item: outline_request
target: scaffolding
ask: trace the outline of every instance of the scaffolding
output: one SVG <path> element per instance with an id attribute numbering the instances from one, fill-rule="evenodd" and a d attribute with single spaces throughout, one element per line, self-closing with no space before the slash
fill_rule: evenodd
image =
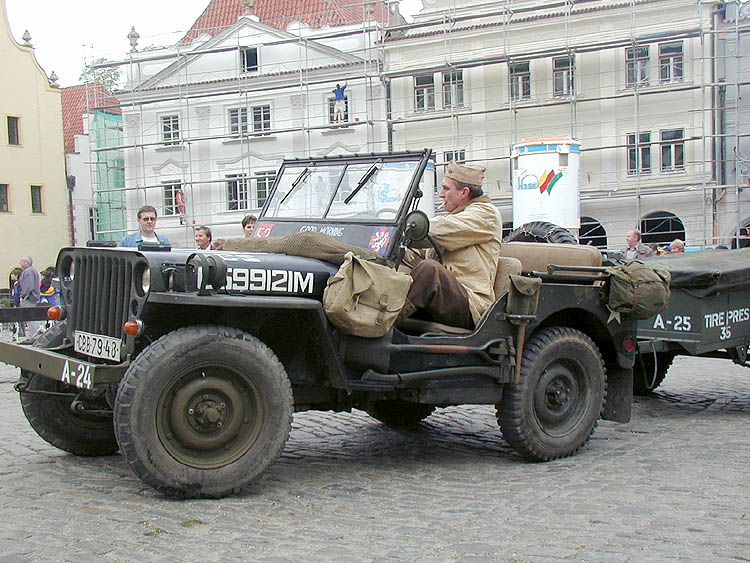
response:
<path id="1" fill-rule="evenodd" d="M 547 133 L 567 135 L 583 143 L 583 159 L 601 162 L 582 177 L 581 207 L 587 228 L 604 233 L 605 246 L 622 246 L 619 233 L 642 226 L 660 242 L 687 236 L 691 245 L 737 244 L 750 221 L 746 139 L 750 106 L 741 106 L 743 89 L 747 87 L 748 57 L 739 46 L 750 29 L 738 16 L 741 2 L 646 0 L 562 0 L 542 6 L 528 0 L 481 3 L 437 2 L 438 9 L 420 14 L 413 23 L 402 23 L 393 1 L 352 3 L 347 8 L 361 12 L 361 21 L 346 26 L 314 29 L 299 23 L 273 34 L 274 21 L 255 22 L 251 15 L 227 28 L 205 31 L 212 39 L 130 54 L 119 61 L 95 66 L 124 68 L 129 78 L 119 94 L 124 133 L 118 143 L 92 147 L 92 154 L 121 151 L 127 172 L 122 191 L 127 217 L 134 227 L 135 210 L 146 203 L 159 209 L 159 230 L 181 245 L 191 245 L 193 228 L 206 223 L 221 236 L 241 236 L 239 221 L 245 213 L 257 213 L 281 159 L 355 151 L 370 152 L 433 147 L 440 165 L 447 155 L 488 166 L 488 192 L 502 210 L 511 207 L 513 147 L 524 139 Z M 349 84 L 348 117 L 344 125 L 331 121 L 330 89 L 338 79 Z M 624 25 L 610 33 L 582 34 L 584 27 L 598 21 L 609 11 L 616 11 Z M 518 47 L 553 21 L 563 36 L 542 37 L 522 50 Z M 680 214 L 645 212 L 670 198 L 680 203 Z M 674 10 L 679 4 L 683 13 L 666 25 L 653 6 Z M 259 72 L 248 72 L 246 56 L 253 45 Z M 99 239 L 114 238 L 122 230 L 100 225 Z M 688 105 L 665 105 L 656 117 L 653 108 L 661 100 L 678 100 Z M 267 65 L 263 53 L 295 54 Z M 179 125 L 171 131 L 163 118 L 178 115 Z M 556 60 L 562 70 L 536 71 Z M 104 191 L 91 173 L 99 203 Z M 181 210 L 176 200 L 180 190 L 187 205 Z M 602 108 L 611 108 L 616 115 L 601 117 Z M 374 5 L 382 5 L 381 18 L 374 17 Z M 679 45 L 681 50 L 670 53 L 662 46 Z M 605 207 L 602 220 L 589 218 Z M 430 53 L 438 41 L 441 52 Z"/>

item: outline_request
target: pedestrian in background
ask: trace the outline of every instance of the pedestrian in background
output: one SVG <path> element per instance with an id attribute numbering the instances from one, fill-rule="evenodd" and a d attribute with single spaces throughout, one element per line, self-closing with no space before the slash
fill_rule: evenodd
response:
<path id="1" fill-rule="evenodd" d="M 25 308 L 32 307 L 36 307 L 39 302 L 40 296 L 40 276 L 38 271 L 33 265 L 33 259 L 29 256 L 23 256 L 20 260 L 20 265 L 22 269 L 19 279 L 20 293 L 20 307 Z M 28 340 L 22 343 L 31 344 L 43 325 L 41 321 L 26 321 Z"/>
<path id="2" fill-rule="evenodd" d="M 242 220 L 242 226 L 244 233 L 245 238 L 251 238 L 252 234 L 257 218 L 255 215 L 246 215 Z"/>
<path id="3" fill-rule="evenodd" d="M 137 211 L 137 219 L 140 227 L 139 231 L 129 234 L 122 239 L 119 244 L 120 247 L 133 247 L 137 248 L 141 243 L 152 243 L 157 244 L 170 245 L 169 240 L 165 237 L 156 233 L 155 231 L 157 219 L 157 213 L 155 208 L 149 205 L 145 205 Z"/>
<path id="4" fill-rule="evenodd" d="M 199 250 L 211 250 L 212 237 L 212 233 L 209 227 L 205 226 L 199 226 L 195 231 L 195 242 Z"/>

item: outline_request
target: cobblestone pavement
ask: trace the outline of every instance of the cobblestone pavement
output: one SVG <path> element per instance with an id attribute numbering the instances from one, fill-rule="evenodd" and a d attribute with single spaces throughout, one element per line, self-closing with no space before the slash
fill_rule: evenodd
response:
<path id="1" fill-rule="evenodd" d="M 218 500 L 172 501 L 140 483 L 120 457 L 79 458 L 49 447 L 27 425 L 12 387 L 17 370 L 0 365 L 0 562 L 21 561 L 398 561 L 673 561 L 750 561 L 750 505 L 747 482 L 750 453 L 750 370 L 725 361 L 678 357 L 658 394 L 635 400 L 633 419 L 629 424 L 602 423 L 585 449 L 573 458 L 540 464 L 525 463 L 503 441 L 490 406 L 472 406 L 440 410 L 414 431 L 392 431 L 363 414 L 304 413 L 295 415 L 293 431 L 282 458 L 266 472 L 258 484 L 241 496 Z"/>

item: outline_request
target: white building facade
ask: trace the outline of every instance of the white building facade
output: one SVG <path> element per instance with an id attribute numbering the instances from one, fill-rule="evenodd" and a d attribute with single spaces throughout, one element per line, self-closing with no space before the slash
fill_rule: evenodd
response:
<path id="1" fill-rule="evenodd" d="M 573 138 L 581 144 L 580 196 L 581 236 L 603 246 L 621 247 L 628 229 L 642 228 L 648 240 L 663 242 L 685 237 L 689 245 L 725 243 L 735 230 L 736 218 L 711 207 L 719 189 L 714 163 L 719 159 L 718 147 L 712 143 L 716 129 L 711 110 L 713 53 L 710 41 L 715 3 L 657 0 L 565 2 L 545 5 L 529 0 L 484 3 L 455 0 L 423 0 L 424 8 L 416 19 L 416 25 L 400 34 L 392 34 L 385 43 L 385 72 L 393 100 L 389 126 L 394 149 L 422 146 L 435 147 L 439 162 L 454 157 L 487 166 L 487 188 L 511 228 L 515 146 L 529 138 L 552 136 Z M 743 217 L 750 215 L 750 208 L 744 207 Z"/>
<path id="2" fill-rule="evenodd" d="M 378 66 L 374 49 L 376 26 L 314 30 L 303 24 L 293 24 L 284 31 L 263 24 L 251 15 L 246 15 L 213 37 L 204 36 L 165 51 L 133 52 L 126 86 L 119 94 L 123 107 L 127 206 L 131 211 L 132 230 L 136 230 L 135 210 L 144 204 L 154 205 L 159 215 L 157 232 L 168 237 L 174 246 L 192 247 L 194 227 L 205 225 L 212 227 L 214 237 L 242 237 L 241 220 L 247 214 L 257 214 L 272 187 L 277 169 L 284 158 L 349 154 L 384 150 L 384 86 L 376 79 Z M 336 86 L 345 87 L 345 108 L 343 118 L 334 114 Z"/>

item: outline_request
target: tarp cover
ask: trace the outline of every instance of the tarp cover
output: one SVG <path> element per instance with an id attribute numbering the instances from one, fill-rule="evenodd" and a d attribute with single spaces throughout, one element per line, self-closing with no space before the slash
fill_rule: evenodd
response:
<path id="1" fill-rule="evenodd" d="M 733 290 L 750 289 L 750 248 L 735 250 L 709 250 L 660 256 L 646 259 L 645 262 L 652 266 L 668 270 L 671 274 L 671 288 L 684 288 L 699 296 L 706 296 L 722 291 Z"/>
<path id="2" fill-rule="evenodd" d="M 279 237 L 228 239 L 218 248 L 224 250 L 252 252 L 277 253 L 312 258 L 339 265 L 343 263 L 345 254 L 350 251 L 360 258 L 371 260 L 381 263 L 387 263 L 384 258 L 371 250 L 343 243 L 327 235 L 314 232 L 301 232 Z"/>

